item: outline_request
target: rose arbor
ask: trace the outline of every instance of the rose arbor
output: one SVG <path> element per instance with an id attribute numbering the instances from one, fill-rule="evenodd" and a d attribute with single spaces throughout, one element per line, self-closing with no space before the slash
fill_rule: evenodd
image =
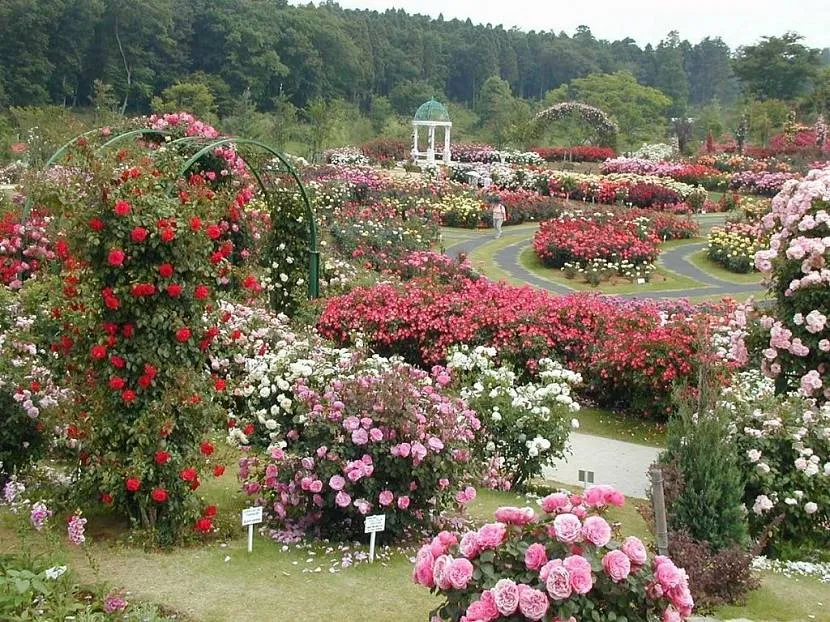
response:
<path id="1" fill-rule="evenodd" d="M 79 502 L 95 499 L 151 532 L 160 544 L 176 541 L 190 526 L 203 533 L 211 530 L 215 507 L 202 508 L 193 494 L 206 470 L 220 477 L 225 465 L 217 464 L 208 435 L 224 414 L 215 401 L 224 384 L 207 374 L 210 350 L 224 318 L 215 311 L 218 289 L 237 288 L 251 297 L 263 290 L 258 277 L 248 269 L 256 250 L 247 246 L 252 201 L 256 199 L 251 174 L 267 193 L 262 178 L 227 139 L 203 146 L 204 137 L 215 140 L 215 131 L 185 114 L 149 119 L 157 128 L 133 130 L 108 140 L 108 130 L 80 137 L 62 152 L 70 166 L 62 167 L 69 178 L 83 180 L 80 193 L 56 175 L 44 175 L 27 190 L 32 203 L 61 222 L 59 249 L 62 285 L 50 301 L 57 331 L 53 348 L 59 355 L 56 364 L 67 378 L 77 400 L 69 421 L 80 441 Z M 106 141 L 95 150 L 92 144 L 102 138 Z M 118 151 L 104 148 L 120 141 Z"/>
<path id="2" fill-rule="evenodd" d="M 413 119 L 413 148 L 411 153 L 413 160 L 417 161 L 424 157 L 427 164 L 434 164 L 436 155 L 435 146 L 435 128 L 440 127 L 444 128 L 444 146 L 442 154 L 444 164 L 449 164 L 451 160 L 451 153 L 450 140 L 452 124 L 446 107 L 434 99 L 430 99 L 419 107 Z M 419 147 L 419 131 L 420 127 L 426 127 L 428 132 L 428 146 L 426 152 L 420 152 Z"/>

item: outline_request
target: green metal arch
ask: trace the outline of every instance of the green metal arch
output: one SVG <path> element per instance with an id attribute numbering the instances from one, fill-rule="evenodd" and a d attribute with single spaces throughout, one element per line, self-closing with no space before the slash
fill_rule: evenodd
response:
<path id="1" fill-rule="evenodd" d="M 319 273 L 320 257 L 315 216 L 305 188 L 295 170 L 280 152 L 268 145 L 257 140 L 241 138 L 224 138 L 212 142 L 196 152 L 181 168 L 177 177 L 183 177 L 196 163 L 203 156 L 219 147 L 227 144 L 242 145 L 250 145 L 261 149 L 275 157 L 285 166 L 287 171 L 295 181 L 300 191 L 304 206 L 309 229 L 309 245 L 310 249 L 309 264 L 309 277 L 308 292 L 309 298 L 319 298 Z M 270 194 L 256 167 L 252 166 L 242 154 L 236 153 L 245 162 L 265 195 Z M 171 183 L 167 191 L 168 195 L 172 194 L 175 183 Z"/>

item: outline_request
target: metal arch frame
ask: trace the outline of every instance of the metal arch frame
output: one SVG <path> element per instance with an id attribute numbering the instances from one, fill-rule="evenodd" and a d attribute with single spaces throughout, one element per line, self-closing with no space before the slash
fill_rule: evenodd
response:
<path id="1" fill-rule="evenodd" d="M 309 231 L 309 271 L 308 294 L 310 300 L 319 297 L 319 274 L 320 256 L 315 216 L 305 188 L 295 170 L 280 152 L 268 145 L 257 140 L 242 138 L 223 138 L 212 142 L 198 150 L 181 168 L 177 177 L 183 177 L 196 163 L 203 156 L 219 147 L 227 144 L 242 145 L 249 145 L 260 148 L 278 159 L 297 184 L 304 204 Z M 244 156 L 237 152 L 238 156 L 245 162 L 264 194 L 269 197 L 269 192 L 256 167 L 252 166 Z M 168 196 L 173 192 L 174 182 L 168 186 L 167 192 Z"/>
<path id="2" fill-rule="evenodd" d="M 269 153 L 278 159 L 292 177 L 299 188 L 304 205 L 309 228 L 309 274 L 308 295 L 311 299 L 319 297 L 319 274 L 320 256 L 315 216 L 306 190 L 295 170 L 280 152 L 266 144 L 252 139 L 238 138 L 223 138 L 212 142 L 202 148 L 184 164 L 176 177 L 183 177 L 203 155 L 225 144 L 245 144 L 257 147 Z M 149 135 L 170 136 L 170 131 L 142 128 L 118 134 L 96 148 L 97 152 L 132 137 Z M 41 170 L 45 170 L 56 163 L 72 145 L 80 139 L 100 132 L 102 128 L 96 128 L 74 137 L 59 148 L 46 162 Z M 268 196 L 269 192 L 258 171 L 242 154 L 237 153 L 250 170 L 264 194 Z M 201 141 L 203 137 L 189 136 L 171 141 L 170 145 Z M 23 209 L 23 219 L 27 218 L 31 210 L 33 199 L 28 197 Z M 174 186 L 175 181 L 167 187 L 167 196 L 171 194 Z"/>

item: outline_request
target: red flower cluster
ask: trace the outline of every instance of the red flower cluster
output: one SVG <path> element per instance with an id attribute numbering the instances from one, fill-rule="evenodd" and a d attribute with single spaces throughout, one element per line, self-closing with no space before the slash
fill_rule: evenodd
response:
<path id="1" fill-rule="evenodd" d="M 637 265 L 650 264 L 655 261 L 659 253 L 658 245 L 659 241 L 652 233 L 639 231 L 637 225 L 628 220 L 612 219 L 602 222 L 587 218 L 565 218 L 543 222 L 534 237 L 533 246 L 537 255 L 546 266 L 561 268 L 566 263 L 575 263 L 584 265 L 593 260 L 600 259 L 615 262 L 626 260 Z"/>
<path id="2" fill-rule="evenodd" d="M 346 295 L 330 299 L 317 325 L 322 335 L 344 344 L 357 332 L 367 335 L 372 346 L 382 354 L 400 354 L 415 364 L 430 365 L 442 362 L 450 346 L 462 344 L 495 346 L 503 357 L 533 369 L 538 359 L 552 356 L 584 375 L 588 391 L 599 403 L 664 415 L 670 402 L 673 380 L 693 375 L 701 355 L 696 350 L 698 331 L 690 317 L 703 317 L 693 308 L 680 305 L 668 309 L 654 302 L 622 300 L 585 294 L 555 296 L 533 288 L 496 284 L 484 279 L 460 279 L 441 287 L 433 281 L 413 280 L 399 287 L 387 283 L 354 290 Z M 664 324 L 660 313 L 667 312 L 672 318 Z"/>

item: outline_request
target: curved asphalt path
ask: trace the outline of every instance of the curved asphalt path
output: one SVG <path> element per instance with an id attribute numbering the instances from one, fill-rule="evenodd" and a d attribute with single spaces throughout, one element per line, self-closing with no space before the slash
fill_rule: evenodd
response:
<path id="1" fill-rule="evenodd" d="M 759 294 L 764 290 L 761 284 L 740 284 L 723 280 L 700 269 L 689 261 L 689 257 L 706 247 L 705 243 L 697 242 L 675 247 L 661 253 L 658 264 L 670 271 L 699 282 L 700 286 L 694 288 L 675 290 L 652 291 L 622 295 L 622 297 L 635 299 L 648 298 L 683 298 L 705 296 L 727 296 Z M 512 277 L 521 282 L 558 294 L 566 294 L 578 291 L 564 285 L 541 278 L 524 268 L 519 261 L 520 253 L 529 245 L 536 228 L 526 228 L 520 231 L 525 234 L 513 244 L 499 250 L 494 257 L 497 264 Z M 469 255 L 473 251 L 495 239 L 491 229 L 471 238 L 451 243 L 444 252 L 452 257 L 461 253 Z M 504 230 L 510 236 L 512 227 Z M 516 228 L 511 235 L 516 235 Z"/>

